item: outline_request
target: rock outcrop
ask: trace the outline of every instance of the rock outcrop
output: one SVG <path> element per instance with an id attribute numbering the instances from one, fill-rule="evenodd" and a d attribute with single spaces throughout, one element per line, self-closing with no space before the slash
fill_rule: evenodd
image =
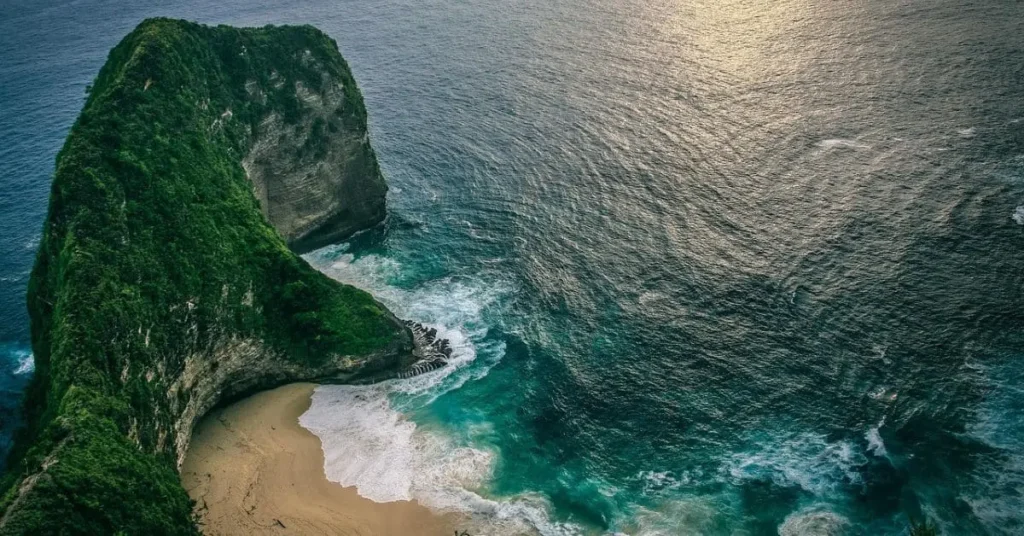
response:
<path id="1" fill-rule="evenodd" d="M 176 474 L 196 421 L 216 405 L 253 391 L 292 381 L 354 381 L 400 375 L 430 352 L 445 354 L 435 336 L 426 341 L 365 292 L 331 280 L 310 267 L 287 246 L 306 249 L 378 223 L 384 216 L 384 184 L 366 134 L 366 114 L 358 89 L 334 42 L 313 27 L 210 28 L 178 20 L 148 19 L 113 49 L 57 159 L 49 210 L 28 294 L 36 372 L 26 395 L 26 428 L 17 438 L 0 500 L 0 534 L 196 534 L 191 505 Z"/>

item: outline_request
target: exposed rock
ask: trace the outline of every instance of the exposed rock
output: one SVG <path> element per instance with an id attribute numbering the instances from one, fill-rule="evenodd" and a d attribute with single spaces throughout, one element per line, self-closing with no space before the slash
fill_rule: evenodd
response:
<path id="1" fill-rule="evenodd" d="M 413 352 L 414 362 L 409 366 L 404 367 L 398 371 L 390 373 L 392 377 L 407 378 L 433 371 L 447 365 L 452 354 L 452 349 L 448 340 L 437 337 L 437 330 L 412 321 L 404 321 L 413 334 L 414 348 Z"/>
<path id="2" fill-rule="evenodd" d="M 295 251 L 304 252 L 341 240 L 356 232 L 379 224 L 385 218 L 385 199 L 387 188 L 368 137 L 362 101 L 346 93 L 344 84 L 323 71 L 322 92 L 315 91 L 296 81 L 294 90 L 304 109 L 301 119 L 290 125 L 281 113 L 271 113 L 258 125 L 255 144 L 242 162 L 264 214 Z"/>

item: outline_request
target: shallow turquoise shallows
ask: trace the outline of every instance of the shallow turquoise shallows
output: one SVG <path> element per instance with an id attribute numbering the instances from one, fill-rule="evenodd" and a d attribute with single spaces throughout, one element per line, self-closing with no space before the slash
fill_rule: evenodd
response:
<path id="1" fill-rule="evenodd" d="M 307 255 L 308 260 L 332 276 L 372 291 L 402 316 L 436 326 L 456 348 L 449 367 L 411 379 L 372 386 L 320 388 L 302 422 L 324 440 L 327 476 L 379 501 L 414 498 L 434 508 L 469 513 L 466 529 L 476 535 L 536 530 L 544 534 L 897 535 L 911 516 L 931 516 L 948 535 L 1024 534 L 1024 159 L 1024 9 L 1018 2 L 588 0 L 228 1 L 156 6 L 101 0 L 63 2 L 14 0 L 0 4 L 0 416 L 7 439 L 18 395 L 31 373 L 24 291 L 45 210 L 54 157 L 82 104 L 84 91 L 112 46 L 145 16 L 163 15 L 230 24 L 313 23 L 336 38 L 366 97 L 374 146 L 391 187 L 387 227 Z"/>

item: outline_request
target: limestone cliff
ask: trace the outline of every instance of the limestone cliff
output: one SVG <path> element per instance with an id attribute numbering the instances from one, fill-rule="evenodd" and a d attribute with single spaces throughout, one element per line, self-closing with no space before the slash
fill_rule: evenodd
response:
<path id="1" fill-rule="evenodd" d="M 303 109 L 301 116 L 290 124 L 284 113 L 272 112 L 262 119 L 255 130 L 256 141 L 242 162 L 266 217 L 295 251 L 303 252 L 336 242 L 357 231 L 379 224 L 385 218 L 385 199 L 387 188 L 368 138 L 364 104 L 358 93 L 344 91 L 347 84 L 352 84 L 351 78 L 339 79 L 322 70 L 323 81 L 318 91 L 297 80 L 294 86 L 295 94 Z M 263 101 L 267 98 L 266 91 L 254 82 L 245 86 L 251 97 Z M 271 88 L 281 88 L 286 81 L 274 72 L 271 76 Z M 318 60 L 311 55 L 302 54 L 299 60 L 316 67 Z"/>
<path id="2" fill-rule="evenodd" d="M 422 355 L 411 330 L 365 292 L 334 282 L 308 266 L 287 247 L 308 248 L 378 223 L 384 215 L 384 184 L 366 134 L 366 112 L 352 76 L 332 40 L 312 27 L 229 28 L 203 26 L 182 21 L 155 19 L 144 22 L 111 51 L 58 158 L 48 214 L 28 294 L 36 372 L 26 397 L 27 429 L 18 437 L 2 487 L 0 534 L 196 534 L 190 504 L 176 473 L 196 421 L 214 405 L 253 390 L 296 380 L 346 381 L 397 369 Z"/>

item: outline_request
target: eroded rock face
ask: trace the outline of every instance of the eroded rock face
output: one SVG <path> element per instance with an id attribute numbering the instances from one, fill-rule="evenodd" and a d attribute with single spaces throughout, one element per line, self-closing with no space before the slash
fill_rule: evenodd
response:
<path id="1" fill-rule="evenodd" d="M 264 214 L 293 250 L 302 253 L 343 239 L 358 231 L 372 227 L 382 222 L 386 214 L 385 203 L 387 188 L 368 137 L 364 105 L 357 92 L 345 87 L 344 82 L 323 71 L 319 90 L 296 81 L 292 86 L 303 111 L 301 117 L 290 122 L 282 113 L 271 113 L 259 123 L 251 150 L 242 162 Z M 263 98 L 262 91 L 254 82 L 245 87 L 253 98 Z M 316 63 L 312 56 L 305 56 L 305 62 Z"/>
<path id="2" fill-rule="evenodd" d="M 188 393 L 184 406 L 180 408 L 174 428 L 174 449 L 179 469 L 184 460 L 195 425 L 208 412 L 217 405 L 257 391 L 293 382 L 310 381 L 325 383 L 341 383 L 383 372 L 391 374 L 402 369 L 414 359 L 412 352 L 402 344 L 396 344 L 386 350 L 363 356 L 336 356 L 317 366 L 302 365 L 271 349 L 259 341 L 250 339 L 233 338 L 225 340 L 211 352 L 191 355 L 186 358 L 184 370 L 172 385 L 168 394 L 170 400 L 177 400 L 179 391 Z"/>

